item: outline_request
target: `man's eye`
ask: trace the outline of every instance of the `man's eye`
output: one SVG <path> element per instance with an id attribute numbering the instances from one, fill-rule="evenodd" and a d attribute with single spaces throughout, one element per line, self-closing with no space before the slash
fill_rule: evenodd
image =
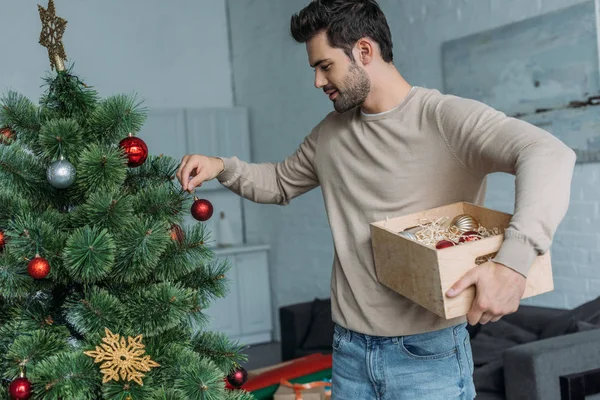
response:
<path id="1" fill-rule="evenodd" d="M 321 69 L 324 71 L 328 71 L 330 68 L 331 64 L 330 64 L 326 66 L 323 66 Z"/>

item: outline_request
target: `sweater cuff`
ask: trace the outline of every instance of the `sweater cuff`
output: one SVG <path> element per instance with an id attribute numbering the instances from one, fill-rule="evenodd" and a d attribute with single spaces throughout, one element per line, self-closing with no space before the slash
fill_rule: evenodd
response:
<path id="1" fill-rule="evenodd" d="M 217 180 L 224 186 L 229 186 L 239 175 L 237 168 L 237 164 L 234 158 L 217 157 L 223 161 L 224 165 L 224 170 L 217 176 Z"/>
<path id="2" fill-rule="evenodd" d="M 538 252 L 528 243 L 515 237 L 505 237 L 505 238 L 497 254 L 494 258 L 493 261 L 504 265 L 512 269 L 526 277 L 533 263 L 538 255 Z"/>

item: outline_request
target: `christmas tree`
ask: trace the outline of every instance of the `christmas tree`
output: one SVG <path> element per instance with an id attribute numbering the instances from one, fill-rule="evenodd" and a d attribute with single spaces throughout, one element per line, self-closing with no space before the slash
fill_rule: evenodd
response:
<path id="1" fill-rule="evenodd" d="M 66 55 L 61 41 L 67 21 L 56 16 L 54 4 L 49 0 L 47 10 L 38 5 L 42 24 L 40 43 L 48 49 L 52 70 L 45 79 L 46 89 L 38 105 L 14 91 L 2 96 L 0 112 L 0 319 L 0 399 L 229 399 L 251 399 L 247 391 L 226 389 L 225 379 L 239 388 L 247 376 L 240 364 L 246 359 L 241 345 L 220 333 L 206 331 L 208 319 L 202 312 L 216 297 L 225 296 L 228 263 L 216 260 L 207 243 L 210 237 L 202 222 L 185 227 L 182 220 L 189 209 L 201 221 L 211 217 L 213 207 L 206 201 L 196 199 L 195 203 L 174 179 L 179 163 L 169 157 L 154 154 L 136 134 L 142 132 L 146 111 L 133 95 L 117 95 L 103 99 L 64 65 Z"/>

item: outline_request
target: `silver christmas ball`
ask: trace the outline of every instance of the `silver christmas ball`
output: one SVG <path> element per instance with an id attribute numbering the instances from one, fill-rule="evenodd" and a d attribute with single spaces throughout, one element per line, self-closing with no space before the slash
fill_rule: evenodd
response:
<path id="1" fill-rule="evenodd" d="M 52 186 L 56 188 L 63 189 L 69 187 L 75 180 L 76 176 L 76 172 L 75 168 L 71 163 L 64 159 L 60 159 L 55 161 L 51 163 L 47 170 L 47 178 L 49 182 Z"/>
<path id="2" fill-rule="evenodd" d="M 397 234 L 405 238 L 410 240 L 417 241 L 417 238 L 415 234 L 411 232 L 407 231 L 401 231 Z"/>

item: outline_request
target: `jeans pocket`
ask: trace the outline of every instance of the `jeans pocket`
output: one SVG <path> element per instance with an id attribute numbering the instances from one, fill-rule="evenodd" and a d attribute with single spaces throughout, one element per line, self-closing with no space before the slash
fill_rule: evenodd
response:
<path id="1" fill-rule="evenodd" d="M 447 358 L 456 355 L 458 347 L 452 329 L 447 328 L 442 330 L 420 334 L 401 337 L 397 338 L 396 343 L 405 354 L 411 358 L 425 360 L 435 360 Z"/>
<path id="2" fill-rule="evenodd" d="M 339 350 L 340 347 L 346 339 L 348 332 L 345 328 L 342 327 L 335 323 L 334 328 L 333 342 L 332 346 L 335 351 Z"/>

